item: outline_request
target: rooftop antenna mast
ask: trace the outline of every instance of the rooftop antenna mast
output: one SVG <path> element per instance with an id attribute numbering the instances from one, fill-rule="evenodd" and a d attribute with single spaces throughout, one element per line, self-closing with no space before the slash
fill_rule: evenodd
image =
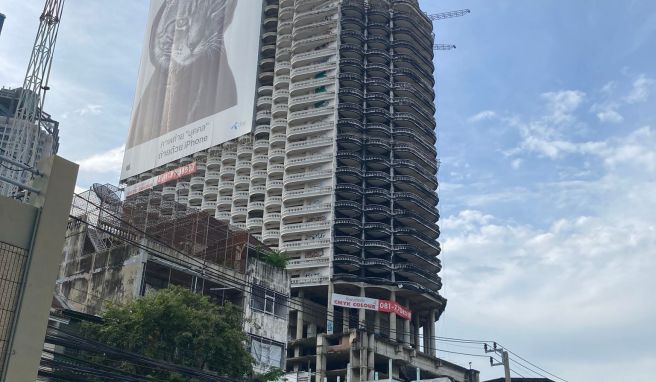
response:
<path id="1" fill-rule="evenodd" d="M 4 147 L 0 148 L 0 163 L 3 155 L 14 161 L 19 162 L 30 168 L 35 167 L 36 151 L 39 141 L 39 133 L 43 130 L 52 135 L 56 133 L 46 124 L 42 124 L 42 112 L 46 93 L 49 89 L 48 85 L 56 42 L 65 0 L 46 0 L 43 10 L 39 18 L 40 22 L 17 105 L 12 125 L 11 133 L 9 139 L 5 141 Z M 20 181 L 22 169 L 11 169 L 4 172 Z M 53 153 L 58 150 L 56 138 L 53 142 Z M 37 130 L 29 128 L 36 123 Z M 35 135 L 31 140 L 30 137 L 32 130 Z M 4 166 L 2 170 L 8 169 Z M 7 164 L 12 163 L 6 160 Z"/>

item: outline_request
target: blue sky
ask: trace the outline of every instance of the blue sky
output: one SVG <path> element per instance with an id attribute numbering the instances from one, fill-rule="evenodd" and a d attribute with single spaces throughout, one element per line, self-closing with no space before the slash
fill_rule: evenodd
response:
<path id="1" fill-rule="evenodd" d="M 467 17 L 439 21 L 435 30 L 438 42 L 457 44 L 457 50 L 436 52 L 438 151 L 442 163 L 439 176 L 445 295 L 450 303 L 438 326 L 438 336 L 496 340 L 530 361 L 570 381 L 608 380 L 621 372 L 621 380 L 651 381 L 656 364 L 655 338 L 656 306 L 652 295 L 656 287 L 656 55 L 656 1 L 615 1 L 425 0 L 421 3 L 428 13 L 467 8 L 473 11 Z M 55 58 L 47 110 L 61 121 L 61 154 L 82 164 L 78 185 L 85 188 L 95 181 L 116 183 L 132 102 L 147 11 L 146 0 L 85 1 L 67 2 Z M 0 85 L 16 86 L 21 83 L 42 0 L 2 0 L 0 11 L 8 16 L 0 41 Z M 501 368 L 490 368 L 486 359 L 443 352 L 441 357 L 480 369 L 484 379 L 502 375 Z M 439 343 L 442 350 L 481 354 L 479 346 Z M 512 369 L 525 376 L 534 374 L 515 363 Z"/>

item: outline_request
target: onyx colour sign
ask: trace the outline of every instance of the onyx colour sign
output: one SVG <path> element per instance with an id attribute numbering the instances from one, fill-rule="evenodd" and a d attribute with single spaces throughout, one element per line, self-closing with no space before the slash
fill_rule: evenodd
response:
<path id="1" fill-rule="evenodd" d="M 410 320 L 412 315 L 411 311 L 394 301 L 347 295 L 332 293 L 332 305 L 356 309 L 363 309 L 389 313 L 394 313 L 398 316 L 404 318 L 402 319 Z"/>

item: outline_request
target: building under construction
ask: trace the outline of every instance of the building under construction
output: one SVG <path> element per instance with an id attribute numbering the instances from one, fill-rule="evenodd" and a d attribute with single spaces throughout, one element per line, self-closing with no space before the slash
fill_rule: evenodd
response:
<path id="1" fill-rule="evenodd" d="M 0 91 L 0 156 L 8 157 L 20 163 L 28 163 L 33 158 L 35 163 L 56 153 L 59 145 L 59 122 L 52 119 L 50 115 L 39 110 L 39 120 L 33 123 L 25 120 L 16 121 L 15 114 L 22 93 L 33 94 L 28 90 L 21 88 L 11 89 L 3 87 Z M 31 173 L 18 168 L 8 162 L 0 161 L 0 176 L 8 178 L 26 185 L 31 177 Z M 15 192 L 16 188 L 0 178 L 0 195 L 10 196 Z"/>
<path id="2" fill-rule="evenodd" d="M 244 308 L 244 331 L 249 334 L 251 352 L 257 362 L 256 371 L 263 372 L 271 367 L 284 368 L 288 321 L 289 281 L 286 271 L 263 260 L 269 250 L 247 232 L 219 221 L 205 212 L 194 210 L 176 203 L 161 203 L 158 191 L 121 200 L 119 189 L 105 185 L 96 185 L 90 190 L 75 196 L 67 229 L 66 243 L 56 289 L 58 294 L 70 309 L 89 314 L 100 314 L 107 303 L 120 303 L 158 289 L 174 285 L 185 287 L 205 295 L 218 304 L 229 302 Z"/>

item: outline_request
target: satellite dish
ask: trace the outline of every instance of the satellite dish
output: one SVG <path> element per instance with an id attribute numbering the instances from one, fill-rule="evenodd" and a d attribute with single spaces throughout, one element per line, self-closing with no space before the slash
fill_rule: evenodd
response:
<path id="1" fill-rule="evenodd" d="M 102 202 L 112 205 L 120 204 L 120 198 L 113 189 L 106 185 L 103 185 L 98 183 L 94 183 L 91 188 L 92 190 L 98 197 Z"/>

